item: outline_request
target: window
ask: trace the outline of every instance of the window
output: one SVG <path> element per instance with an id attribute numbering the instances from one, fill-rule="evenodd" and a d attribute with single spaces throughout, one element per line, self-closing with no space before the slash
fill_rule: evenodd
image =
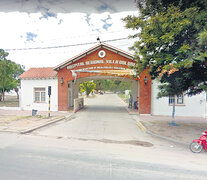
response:
<path id="1" fill-rule="evenodd" d="M 177 96 L 177 104 L 184 104 L 183 98 L 184 100 L 183 95 L 184 94 L 179 94 L 181 95 Z"/>
<path id="2" fill-rule="evenodd" d="M 176 95 L 174 96 L 169 96 L 169 105 L 173 105 L 175 101 L 175 105 L 184 105 L 184 96 L 185 95 L 181 94 L 177 96 Z"/>
<path id="3" fill-rule="evenodd" d="M 175 96 L 169 96 L 169 104 L 174 104 L 175 98 Z"/>
<path id="4" fill-rule="evenodd" d="M 45 92 L 45 88 L 34 88 L 34 94 L 35 98 L 34 96 L 34 102 L 45 102 L 46 101 Z"/>

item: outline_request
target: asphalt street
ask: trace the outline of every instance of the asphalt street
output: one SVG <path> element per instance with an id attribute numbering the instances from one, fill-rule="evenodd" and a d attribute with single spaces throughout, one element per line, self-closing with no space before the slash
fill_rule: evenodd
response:
<path id="1" fill-rule="evenodd" d="M 58 179 L 85 180 L 108 180 L 167 179 L 206 179 L 207 175 L 206 163 L 207 157 L 206 151 L 196 155 L 191 153 L 187 147 L 160 140 L 143 133 L 138 127 L 135 120 L 128 114 L 124 107 L 127 106 L 114 94 L 105 94 L 96 98 L 91 98 L 87 100 L 85 109 L 77 113 L 74 118 L 47 127 L 30 134 L 23 135 L 12 133 L 0 133 L 0 179 L 5 180 L 11 179 L 18 180 L 26 179 L 30 180 L 43 179 L 54 180 Z"/>
<path id="2" fill-rule="evenodd" d="M 40 138 L 35 140 L 31 137 L 25 137 L 27 136 L 19 138 L 16 143 L 7 146 L 0 150 L 1 154 L 0 159 L 0 169 L 1 179 L 15 179 L 19 180 L 26 179 L 42 179 L 40 180 L 49 179 L 54 180 L 58 179 L 84 180 L 82 179 L 93 180 L 114 180 L 156 179 L 206 179 L 207 171 L 195 169 L 183 168 L 158 162 L 148 162 L 140 160 L 131 160 L 114 153 L 105 153 L 104 151 L 88 150 L 81 148 L 69 148 L 71 142 L 58 142 L 62 144 L 66 143 L 64 148 L 61 144 L 59 147 L 53 139 L 44 139 L 44 145 L 37 142 Z M 49 145 L 53 143 L 53 147 Z M 46 140 L 48 144 L 46 145 Z"/>

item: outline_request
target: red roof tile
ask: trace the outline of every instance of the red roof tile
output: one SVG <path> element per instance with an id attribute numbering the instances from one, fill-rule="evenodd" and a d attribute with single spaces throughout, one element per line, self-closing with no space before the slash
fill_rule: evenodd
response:
<path id="1" fill-rule="evenodd" d="M 50 68 L 50 67 L 48 68 L 31 68 L 19 76 L 19 79 L 30 78 L 53 78 L 57 77 L 57 72 L 52 69 L 54 68 Z"/>

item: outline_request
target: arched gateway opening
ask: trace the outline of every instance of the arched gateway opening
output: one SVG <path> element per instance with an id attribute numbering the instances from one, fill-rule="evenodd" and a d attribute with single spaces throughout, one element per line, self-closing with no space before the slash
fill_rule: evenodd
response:
<path id="1" fill-rule="evenodd" d="M 75 98 L 78 98 L 79 84 L 85 81 L 91 80 L 102 79 L 115 79 L 123 81 L 131 82 L 132 87 L 131 91 L 133 100 L 136 100 L 139 96 L 139 114 L 151 114 L 151 80 L 149 75 L 146 71 L 138 77 L 133 76 L 134 74 L 133 70 L 129 67 L 135 67 L 137 62 L 136 62 L 133 55 L 111 46 L 101 43 L 90 49 L 70 59 L 55 67 L 55 69 L 58 73 L 58 111 L 65 111 L 72 107 Z"/>

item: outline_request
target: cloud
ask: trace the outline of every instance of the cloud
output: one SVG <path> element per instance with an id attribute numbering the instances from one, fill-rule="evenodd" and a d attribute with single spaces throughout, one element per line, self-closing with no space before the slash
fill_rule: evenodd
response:
<path id="1" fill-rule="evenodd" d="M 104 4 L 100 6 L 97 8 L 99 11 L 108 11 L 106 10 L 110 9 L 108 5 Z"/>
<path id="2" fill-rule="evenodd" d="M 129 36 L 129 30 L 124 28 L 124 24 L 120 19 L 130 14 L 135 14 L 135 11 L 128 12 L 112 13 L 108 12 L 96 13 L 57 13 L 51 8 L 42 8 L 40 13 L 22 13 L 18 12 L 4 13 L 0 12 L 0 20 L 2 27 L 0 35 L 0 48 L 7 49 L 17 49 L 9 51 L 9 58 L 17 63 L 25 65 L 27 67 L 25 68 L 43 66 L 54 66 L 73 56 L 78 54 L 94 45 L 84 45 L 85 43 L 96 42 L 98 35 L 102 41 L 121 38 Z M 129 44 L 129 40 L 124 41 L 110 42 L 108 43 L 124 50 L 127 50 L 133 43 Z M 16 50 L 20 48 L 50 47 L 52 46 L 57 48 L 52 49 L 30 50 Z M 77 46 L 64 48 L 59 48 L 57 46 L 69 45 L 73 45 L 75 44 L 81 44 Z M 91 5 L 97 1 L 91 0 Z M 94 5 L 90 7 L 97 7 L 101 4 L 99 2 L 98 6 Z M 37 1 L 42 3 L 45 1 L 41 0 Z M 46 7 L 46 4 L 42 4 L 42 7 Z M 77 5 L 81 2 L 77 0 Z M 0 2 L 0 9 L 1 7 L 1 0 Z"/>
<path id="3" fill-rule="evenodd" d="M 62 19 L 59 19 L 58 24 L 60 24 L 64 21 Z"/>
<path id="4" fill-rule="evenodd" d="M 34 40 L 37 36 L 38 35 L 30 32 L 26 32 L 26 40 L 27 42 L 32 41 L 34 42 Z"/>
<path id="5" fill-rule="evenodd" d="M 85 21 L 87 22 L 88 26 L 91 26 L 93 24 L 90 24 L 90 19 L 91 21 L 90 14 L 86 14 L 86 18 Z"/>
<path id="6" fill-rule="evenodd" d="M 109 16 L 105 19 L 102 19 L 102 20 L 104 23 L 103 27 L 102 25 L 103 29 L 105 29 L 107 31 L 109 27 L 111 27 L 113 23 L 109 23 L 111 19 L 112 19 L 110 15 L 107 15 Z"/>
<path id="7" fill-rule="evenodd" d="M 50 17 L 54 17 L 56 13 L 68 13 L 75 12 L 90 13 L 88 14 L 94 13 L 98 13 L 107 12 L 105 11 L 112 13 L 118 12 L 127 11 L 137 10 L 135 6 L 135 1 L 133 0 L 92 0 L 88 1 L 84 0 L 35 0 L 0 0 L 0 12 L 13 12 L 17 11 L 21 12 L 32 13 L 42 12 L 44 18 Z M 46 15 L 45 13 L 43 10 L 46 10 Z"/>
<path id="8" fill-rule="evenodd" d="M 100 33 L 105 32 L 103 31 L 108 31 L 108 28 L 112 26 L 114 24 L 111 21 L 111 17 L 109 12 L 105 12 L 107 13 L 95 14 L 90 14 L 92 15 L 87 14 L 85 17 L 85 20 L 88 25 L 92 30 L 93 31 Z"/>
<path id="9" fill-rule="evenodd" d="M 97 8 L 98 12 L 113 12 L 114 13 L 118 11 L 113 7 L 107 3 L 102 1 L 103 0 L 99 0 L 100 4 Z M 110 1 L 109 3 L 111 4 Z"/>
<path id="10" fill-rule="evenodd" d="M 42 15 L 40 18 L 41 19 L 45 18 L 46 19 L 51 18 L 49 17 L 53 18 L 57 18 L 57 14 L 53 12 L 50 12 L 52 11 L 48 8 L 43 7 L 39 7 L 40 11 Z"/>

